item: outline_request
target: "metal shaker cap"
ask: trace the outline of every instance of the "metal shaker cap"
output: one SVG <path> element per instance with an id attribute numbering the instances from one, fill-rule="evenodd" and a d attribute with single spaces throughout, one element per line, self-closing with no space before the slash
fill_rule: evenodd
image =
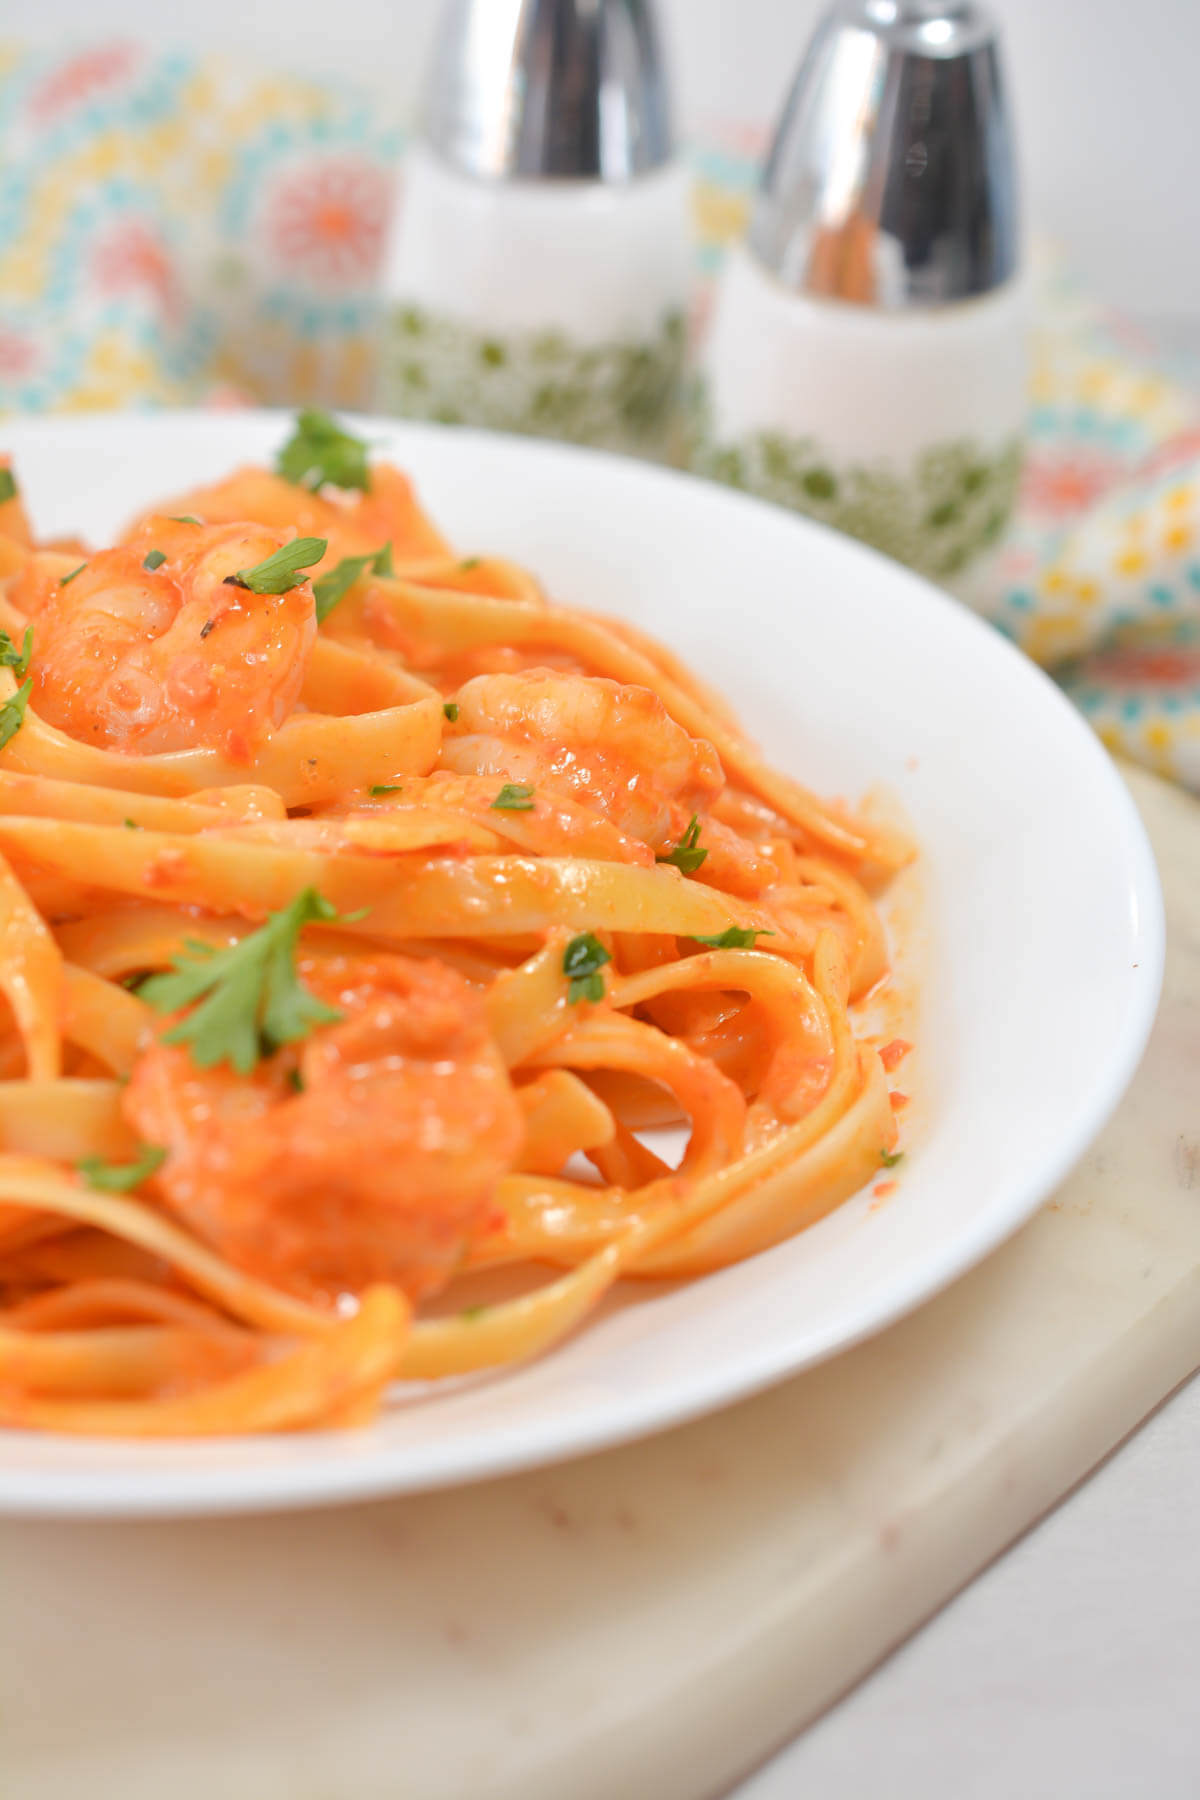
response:
<path id="1" fill-rule="evenodd" d="M 622 183 L 669 161 L 674 149 L 667 82 L 651 0 L 444 0 L 425 97 L 424 136 L 431 149 L 458 171 L 482 179 L 572 178 Z"/>
<path id="2" fill-rule="evenodd" d="M 788 286 L 809 295 L 888 309 L 938 305 L 988 293 L 1016 274 L 1020 252 L 1015 151 L 994 22 L 971 0 L 841 0 L 818 26 L 785 105 L 760 185 L 748 235 L 750 250 Z"/>

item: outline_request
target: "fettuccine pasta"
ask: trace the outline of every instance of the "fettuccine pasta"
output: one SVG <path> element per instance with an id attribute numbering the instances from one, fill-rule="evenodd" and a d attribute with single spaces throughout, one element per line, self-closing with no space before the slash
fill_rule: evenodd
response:
<path id="1" fill-rule="evenodd" d="M 539 1355 L 579 1327 L 618 1278 L 699 1277 L 800 1232 L 896 1159 L 886 1054 L 853 1025 L 855 1005 L 887 975 L 887 944 L 873 898 L 912 852 L 897 832 L 817 797 L 763 762 L 722 699 L 638 629 L 562 606 L 509 561 L 454 553 L 420 509 L 408 480 L 323 414 L 306 413 L 271 469 L 251 468 L 157 506 L 108 549 L 34 541 L 14 474 L 0 463 L 0 1425 L 77 1433 L 180 1436 L 361 1425 L 398 1382 L 464 1375 Z M 676 1166 L 658 1128 L 681 1125 L 687 1140 Z"/>

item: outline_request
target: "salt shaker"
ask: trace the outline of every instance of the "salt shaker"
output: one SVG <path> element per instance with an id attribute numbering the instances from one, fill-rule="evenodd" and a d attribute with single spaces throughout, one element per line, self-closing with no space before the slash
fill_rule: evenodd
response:
<path id="1" fill-rule="evenodd" d="M 676 154 L 659 36 L 649 0 L 447 0 L 442 16 L 426 92 L 421 138 L 410 154 L 388 285 L 380 401 L 384 411 L 660 453 L 678 412 L 688 277 L 688 179 Z"/>
<path id="2" fill-rule="evenodd" d="M 1026 401 L 1026 290 L 1022 275 L 1013 142 L 994 24 L 972 0 L 844 0 L 819 25 L 787 100 L 762 177 L 745 243 L 733 252 L 723 273 L 698 384 L 690 460 L 702 471 L 818 517 L 945 581 L 1002 532 L 1016 493 Z"/>

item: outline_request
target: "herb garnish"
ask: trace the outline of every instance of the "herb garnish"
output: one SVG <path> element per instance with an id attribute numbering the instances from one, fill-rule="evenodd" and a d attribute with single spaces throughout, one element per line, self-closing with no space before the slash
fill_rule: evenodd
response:
<path id="1" fill-rule="evenodd" d="M 732 949 L 753 948 L 758 935 L 776 935 L 773 931 L 730 926 L 723 933 L 712 935 L 692 934 L 692 941 L 717 949 Z"/>
<path id="2" fill-rule="evenodd" d="M 32 688 L 32 677 L 27 677 L 17 690 L 15 694 L 0 706 L 0 749 L 4 748 L 20 729 L 24 722 L 26 709 Z"/>
<path id="3" fill-rule="evenodd" d="M 204 521 L 192 515 L 169 515 L 170 521 L 197 526 L 201 526 Z"/>
<path id="4" fill-rule="evenodd" d="M 891 1168 L 897 1165 L 903 1158 L 903 1151 L 891 1152 L 882 1148 L 880 1152 L 881 1166 Z"/>
<path id="5" fill-rule="evenodd" d="M 573 937 L 564 950 L 562 965 L 563 972 L 569 979 L 567 1002 L 575 1005 L 582 997 L 594 1002 L 603 1000 L 605 989 L 601 969 L 612 960 L 611 955 L 592 933 L 586 932 Z"/>
<path id="6" fill-rule="evenodd" d="M 288 906 L 269 915 L 262 927 L 231 947 L 219 951 L 197 940 L 184 940 L 190 954 L 173 957 L 171 972 L 152 975 L 138 988 L 139 996 L 160 1013 L 194 1005 L 194 1009 L 164 1034 L 163 1042 L 188 1044 L 193 1061 L 202 1069 L 227 1061 L 238 1074 L 248 1074 L 261 1059 L 285 1044 L 304 1038 L 318 1025 L 335 1022 L 343 1015 L 314 997 L 295 974 L 295 955 L 301 931 L 308 922 L 337 920 L 337 910 L 310 886 Z"/>
<path id="7" fill-rule="evenodd" d="M 368 794 L 373 797 L 377 797 L 402 791 L 402 784 L 372 784 L 368 789 Z"/>
<path id="8" fill-rule="evenodd" d="M 60 589 L 67 585 L 86 569 L 87 563 L 83 562 L 66 575 L 62 577 L 59 583 Z"/>
<path id="9" fill-rule="evenodd" d="M 88 1157 L 80 1160 L 76 1166 L 90 1186 L 101 1191 L 126 1192 L 135 1188 L 157 1171 L 166 1158 L 167 1151 L 160 1146 L 145 1145 L 140 1156 L 133 1162 L 126 1164 L 110 1164 L 100 1157 Z"/>
<path id="10" fill-rule="evenodd" d="M 532 785 L 521 783 L 505 783 L 497 796 L 491 803 L 491 809 L 498 810 L 528 811 L 534 809 L 534 789 Z"/>
<path id="11" fill-rule="evenodd" d="M 240 587 L 261 595 L 284 593 L 297 586 L 305 578 L 302 571 L 321 561 L 327 547 L 327 540 L 307 537 L 297 539 L 281 548 L 256 566 L 240 570 L 225 578 L 225 584 Z"/>
<path id="12" fill-rule="evenodd" d="M 153 572 L 166 562 L 167 558 L 165 553 L 157 549 L 151 549 L 143 560 L 143 568 L 148 571 Z"/>
<path id="13" fill-rule="evenodd" d="M 288 481 L 315 491 L 328 482 L 345 489 L 369 490 L 370 482 L 367 460 L 367 443 L 343 430 L 327 412 L 307 407 L 299 413 L 293 435 L 278 453 L 276 466 L 279 474 Z"/>
<path id="14" fill-rule="evenodd" d="M 33 641 L 33 631 L 31 626 L 25 629 L 20 652 L 4 630 L 0 630 L 0 667 L 7 667 L 13 669 L 18 677 L 23 677 L 27 672 L 31 658 Z"/>
<path id="15" fill-rule="evenodd" d="M 678 844 L 667 854 L 656 856 L 656 862 L 672 864 L 686 874 L 694 873 L 706 859 L 707 849 L 698 847 L 700 827 L 697 815 L 693 814 L 688 826 Z"/>
<path id="16" fill-rule="evenodd" d="M 456 722 L 459 716 L 459 707 L 458 703 L 452 702 L 447 702 L 443 704 L 443 713 L 445 718 L 451 722 Z"/>
<path id="17" fill-rule="evenodd" d="M 0 505 L 16 497 L 18 490 L 16 480 L 10 468 L 3 466 L 0 470 Z"/>
<path id="18" fill-rule="evenodd" d="M 315 582 L 313 588 L 317 622 L 321 623 L 343 597 L 353 583 L 370 567 L 379 575 L 392 574 L 390 540 L 379 551 L 341 559 L 333 570 L 322 576 Z"/>

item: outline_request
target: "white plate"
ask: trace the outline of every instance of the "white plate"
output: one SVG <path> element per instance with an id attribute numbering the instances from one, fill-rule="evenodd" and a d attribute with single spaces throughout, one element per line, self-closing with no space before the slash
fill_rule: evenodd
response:
<path id="1" fill-rule="evenodd" d="M 823 529 L 717 487 L 627 461 L 502 438 L 369 421 L 361 429 L 414 475 L 431 514 L 464 552 L 497 551 L 529 565 L 561 599 L 630 616 L 675 646 L 732 697 L 772 758 L 820 791 L 856 795 L 881 782 L 900 800 L 921 842 L 928 908 L 917 1129 L 894 1198 L 873 1209 L 862 1195 L 795 1240 L 729 1270 L 609 1312 L 543 1361 L 484 1383 L 413 1399 L 364 1432 L 142 1446 L 0 1432 L 0 1510 L 65 1514 L 203 1513 L 323 1503 L 473 1480 L 630 1439 L 720 1406 L 848 1346 L 929 1297 L 1010 1234 L 1066 1174 L 1117 1103 L 1140 1057 L 1158 997 L 1163 950 L 1161 902 L 1153 860 L 1134 808 L 1105 752 L 1051 683 L 989 628 L 902 568 Z M 50 420 L 2 427 L 40 531 L 103 537 L 148 502 L 274 452 L 287 420 L 267 413 Z"/>

